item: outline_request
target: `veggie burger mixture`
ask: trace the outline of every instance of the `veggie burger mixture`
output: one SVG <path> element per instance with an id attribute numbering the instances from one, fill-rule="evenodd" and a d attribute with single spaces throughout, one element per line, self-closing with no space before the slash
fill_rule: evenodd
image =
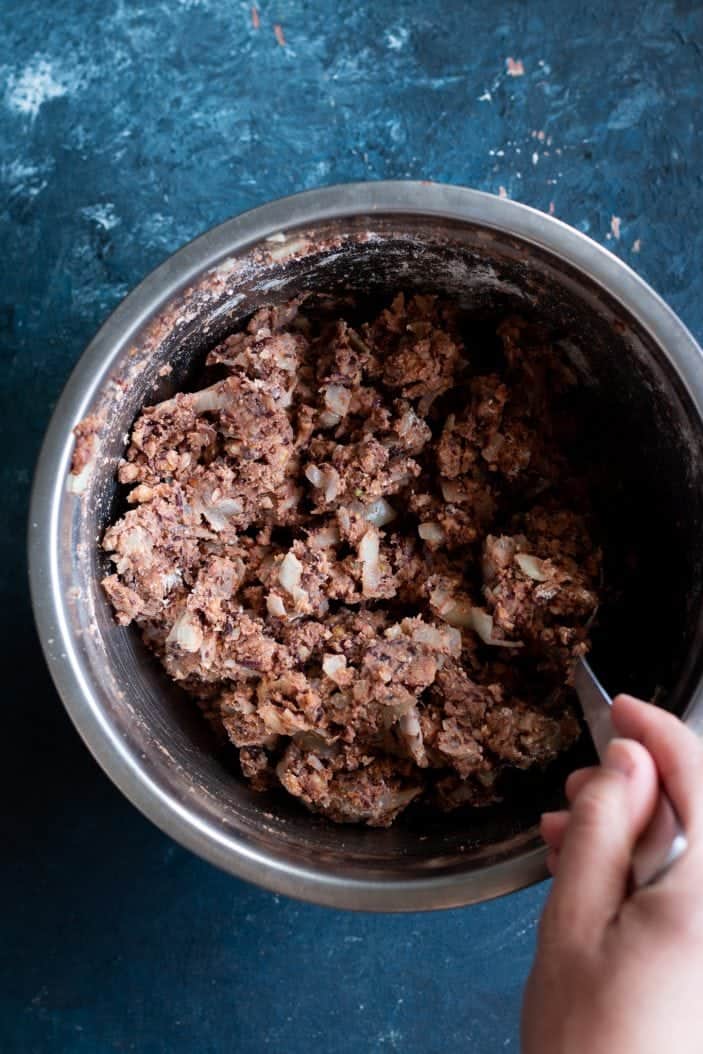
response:
<path id="1" fill-rule="evenodd" d="M 568 681 L 575 656 L 585 653 L 600 580 L 601 554 L 590 533 L 587 485 L 566 457 L 576 380 L 563 354 L 538 326 L 513 317 L 501 322 L 493 345 L 475 347 L 454 306 L 432 296 L 399 294 L 378 316 L 353 326 L 333 311 L 298 301 L 262 309 L 207 356 L 214 384 L 143 409 L 118 472 L 133 507 L 106 530 L 103 545 L 115 567 L 103 583 L 121 625 L 135 622 L 172 679 L 186 689 L 237 750 L 243 775 L 256 790 L 282 787 L 309 808 L 336 821 L 388 826 L 416 798 L 445 809 L 500 800 L 502 771 L 545 765 L 580 735 Z"/>

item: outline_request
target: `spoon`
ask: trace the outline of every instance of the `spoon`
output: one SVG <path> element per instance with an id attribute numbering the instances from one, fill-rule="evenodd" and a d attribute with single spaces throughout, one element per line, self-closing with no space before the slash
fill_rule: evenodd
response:
<path id="1" fill-rule="evenodd" d="M 671 802 L 660 785 L 658 801 L 652 818 L 637 842 L 632 858 L 632 878 L 636 888 L 647 886 L 663 876 L 687 848 L 687 839 Z M 611 713 L 612 701 L 598 680 L 585 658 L 579 658 L 574 669 L 574 684 L 595 746 L 601 761 L 609 742 L 617 734 L 612 722 Z"/>

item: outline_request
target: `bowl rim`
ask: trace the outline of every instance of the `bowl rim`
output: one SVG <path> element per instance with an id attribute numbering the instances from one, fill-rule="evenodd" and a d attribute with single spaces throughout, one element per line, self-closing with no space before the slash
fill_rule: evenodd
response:
<path id="1" fill-rule="evenodd" d="M 59 517 L 73 445 L 72 428 L 85 416 L 119 349 L 165 304 L 190 283 L 226 258 L 289 228 L 309 228 L 323 222 L 367 214 L 444 218 L 494 229 L 542 249 L 588 277 L 622 305 L 650 335 L 668 359 L 699 417 L 703 420 L 703 351 L 684 324 L 662 298 L 619 257 L 562 221 L 529 206 L 466 187 L 423 181 L 381 181 L 331 185 L 277 199 L 224 221 L 189 242 L 147 275 L 108 317 L 77 362 L 52 415 L 37 462 L 31 496 L 28 532 L 29 576 L 33 610 L 42 649 L 53 680 L 73 724 L 104 771 L 131 802 L 166 834 L 213 864 L 269 890 L 330 907 L 379 911 L 413 911 L 464 906 L 512 892 L 546 878 L 546 848 L 529 849 L 518 857 L 475 870 L 423 877 L 381 879 L 346 876 L 280 860 L 274 853 L 248 845 L 234 833 L 220 829 L 172 797 L 131 754 L 98 703 L 73 645 L 65 595 L 61 593 L 59 565 Z M 703 730 L 703 683 L 698 683 L 684 715 L 700 734 Z"/>

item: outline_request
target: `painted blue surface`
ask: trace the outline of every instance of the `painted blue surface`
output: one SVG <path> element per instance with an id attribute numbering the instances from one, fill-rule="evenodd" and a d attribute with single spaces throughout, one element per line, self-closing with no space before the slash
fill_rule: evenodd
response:
<path id="1" fill-rule="evenodd" d="M 93 763 L 66 719 L 40 659 L 28 610 L 23 540 L 30 475 L 46 421 L 69 371 L 102 318 L 146 272 L 193 235 L 243 209 L 295 190 L 343 180 L 416 177 L 461 183 L 499 192 L 548 210 L 605 243 L 651 281 L 702 338 L 701 261 L 703 10 L 684 0 L 501 3 L 332 0 L 262 0 L 258 30 L 248 4 L 226 0 L 63 0 L 6 1 L 0 10 L 0 341 L 3 375 L 0 416 L 9 453 L 0 466 L 4 502 L 0 525 L 4 670 L 1 808 L 4 852 L 0 878 L 0 1049 L 7 1054 L 136 1052 L 158 1054 L 282 1051 L 421 1052 L 517 1050 L 519 1004 L 545 888 L 472 909 L 433 916 L 381 917 L 341 914 L 279 899 L 220 874 L 170 842 L 127 805 Z M 525 68 L 521 76 L 507 73 L 507 57 Z M 280 24 L 286 44 L 278 44 L 273 25 Z"/>

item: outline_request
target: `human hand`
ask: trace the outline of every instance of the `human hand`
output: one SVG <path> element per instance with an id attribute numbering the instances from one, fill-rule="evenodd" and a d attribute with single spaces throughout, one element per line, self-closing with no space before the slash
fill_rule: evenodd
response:
<path id="1" fill-rule="evenodd" d="M 698 1054 L 703 1048 L 703 1013 L 700 1002 L 703 985 L 703 747 L 693 732 L 673 715 L 626 695 L 615 698 L 611 716 L 621 738 L 611 741 L 602 766 L 572 773 L 565 788 L 571 809 L 543 815 L 541 832 L 550 849 L 548 865 L 555 878 L 540 924 L 537 953 L 525 992 L 522 1021 L 523 1054 L 658 1054 L 667 1049 L 679 1054 Z M 689 848 L 667 873 L 650 886 L 632 892 L 628 885 L 632 850 L 653 815 L 660 779 L 684 827 Z"/>

